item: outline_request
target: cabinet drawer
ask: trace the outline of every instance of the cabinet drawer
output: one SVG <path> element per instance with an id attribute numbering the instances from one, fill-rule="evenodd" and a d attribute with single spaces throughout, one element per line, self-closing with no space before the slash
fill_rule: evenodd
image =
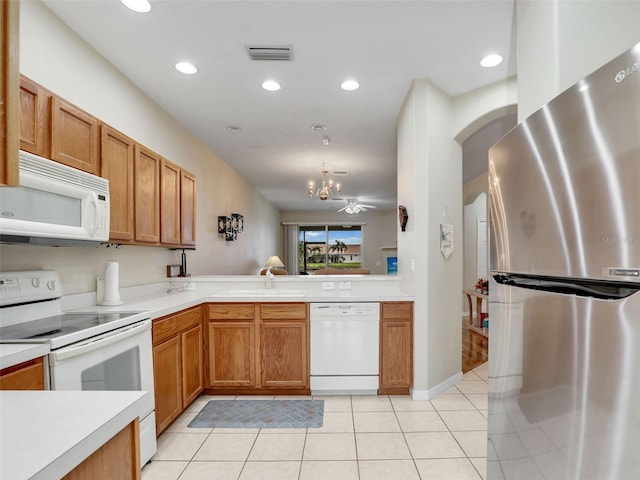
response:
<path id="1" fill-rule="evenodd" d="M 261 319 L 265 320 L 300 319 L 307 319 L 307 305 L 304 303 L 297 303 L 293 304 L 289 303 L 284 304 L 270 303 L 268 304 L 264 303 L 260 305 L 261 313 Z"/>
<path id="2" fill-rule="evenodd" d="M 235 304 L 210 304 L 208 307 L 208 318 L 211 320 L 253 320 L 255 317 L 255 307 L 253 303 L 243 304 Z"/>
<path id="3" fill-rule="evenodd" d="M 181 332 L 201 323 L 201 314 L 200 307 L 194 307 L 194 308 L 166 317 L 154 320 L 152 327 L 152 331 L 153 343 L 154 345 L 176 335 Z"/>
<path id="4" fill-rule="evenodd" d="M 44 378 L 45 380 L 44 363 L 43 358 L 38 358 L 10 367 L 4 369 L 0 371 L 0 390 L 45 390 Z"/>
<path id="5" fill-rule="evenodd" d="M 382 312 L 381 313 L 382 319 L 403 319 L 408 320 L 412 318 L 412 302 L 392 302 L 390 303 L 382 303 L 381 308 Z"/>

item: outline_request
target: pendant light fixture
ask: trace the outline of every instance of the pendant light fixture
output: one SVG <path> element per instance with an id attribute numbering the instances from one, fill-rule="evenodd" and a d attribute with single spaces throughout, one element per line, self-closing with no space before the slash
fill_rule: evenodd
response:
<path id="1" fill-rule="evenodd" d="M 340 184 L 338 183 L 333 184 L 333 180 L 327 180 L 327 171 L 324 163 L 323 163 L 321 172 L 322 178 L 322 182 L 320 187 L 316 189 L 313 181 L 310 181 L 308 187 L 308 193 L 310 198 L 318 197 L 321 200 L 327 200 L 330 195 L 336 193 L 340 193 Z"/>

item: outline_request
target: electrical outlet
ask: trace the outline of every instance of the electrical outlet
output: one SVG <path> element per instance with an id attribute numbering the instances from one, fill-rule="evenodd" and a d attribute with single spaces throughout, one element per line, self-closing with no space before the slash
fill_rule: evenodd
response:
<path id="1" fill-rule="evenodd" d="M 196 286 L 195 283 L 191 282 L 186 282 L 185 284 L 184 282 L 183 289 L 185 291 L 191 291 L 196 290 Z"/>
<path id="2" fill-rule="evenodd" d="M 322 285 L 322 289 L 325 290 L 333 290 L 334 288 L 334 283 L 332 282 L 323 282 Z"/>
<path id="3" fill-rule="evenodd" d="M 347 281 L 342 281 L 344 282 L 340 282 L 340 289 L 345 290 L 350 290 L 351 288 L 351 282 Z"/>

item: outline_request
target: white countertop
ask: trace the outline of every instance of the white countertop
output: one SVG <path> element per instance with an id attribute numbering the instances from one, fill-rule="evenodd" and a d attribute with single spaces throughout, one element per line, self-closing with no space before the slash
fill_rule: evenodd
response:
<path id="1" fill-rule="evenodd" d="M 46 344 L 0 344 L 0 369 L 2 369 L 28 361 L 46 355 L 50 352 L 49 344 L 45 343 Z"/>
<path id="2" fill-rule="evenodd" d="M 147 403 L 148 392 L 132 391 L 121 392 L 73 391 L 1 391 L 0 399 L 0 478 L 13 480 L 32 479 L 51 479 L 60 478 L 69 472 L 137 417 L 144 414 Z"/>
<path id="3" fill-rule="evenodd" d="M 309 302 L 358 302 L 413 301 L 414 296 L 401 291 L 399 285 L 399 277 L 366 275 L 286 276 L 277 276 L 272 281 L 272 288 L 267 290 L 264 276 L 248 275 L 244 276 L 199 276 L 173 279 L 169 281 L 155 284 L 121 288 L 120 292 L 123 303 L 117 306 L 96 306 L 96 292 L 63 296 L 63 310 L 80 312 L 95 311 L 115 312 L 132 311 L 148 311 L 151 319 L 156 319 L 207 302 Z M 4 368 L 47 354 L 49 352 L 32 347 L 18 354 L 13 352 L 19 350 L 25 346 L 0 345 L 0 365 Z M 259 295 L 228 296 L 224 293 L 231 291 L 257 291 Z M 281 296 L 282 291 L 293 291 L 304 293 L 291 296 Z M 196 289 L 192 290 L 184 289 L 187 284 Z"/>

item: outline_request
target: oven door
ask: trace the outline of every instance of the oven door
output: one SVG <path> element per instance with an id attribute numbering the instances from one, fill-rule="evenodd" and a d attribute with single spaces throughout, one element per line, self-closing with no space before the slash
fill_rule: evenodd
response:
<path id="1" fill-rule="evenodd" d="M 145 464 L 156 451 L 154 403 L 154 386 L 151 329 L 151 320 L 146 320 L 55 350 L 49 355 L 50 363 L 51 390 L 104 390 L 108 391 L 139 390 L 149 392 L 148 398 L 147 413 L 140 421 L 141 447 L 141 465 Z"/>

